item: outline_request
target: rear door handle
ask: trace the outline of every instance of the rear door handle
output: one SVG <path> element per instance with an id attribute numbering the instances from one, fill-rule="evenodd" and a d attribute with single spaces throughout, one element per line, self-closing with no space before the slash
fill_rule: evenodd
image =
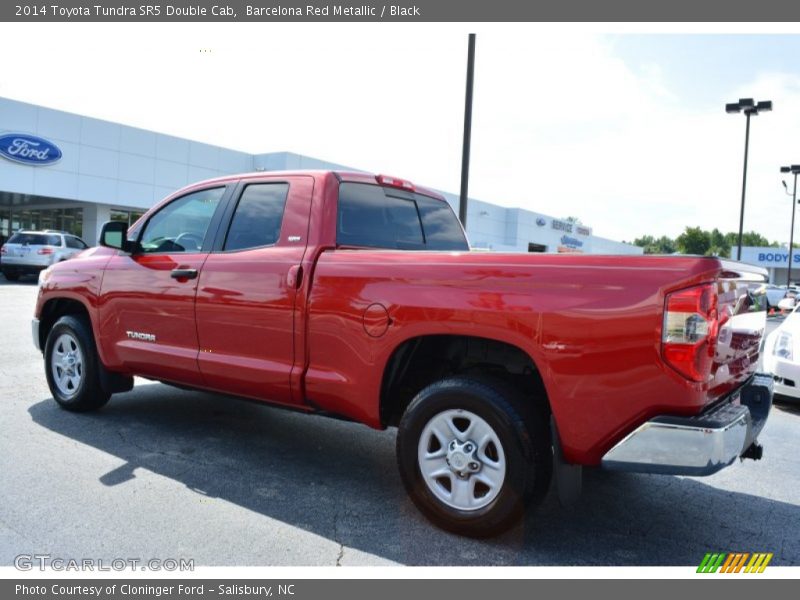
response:
<path id="1" fill-rule="evenodd" d="M 171 271 L 171 277 L 175 279 L 195 279 L 198 274 L 198 270 L 189 268 L 191 269 L 175 269 Z"/>

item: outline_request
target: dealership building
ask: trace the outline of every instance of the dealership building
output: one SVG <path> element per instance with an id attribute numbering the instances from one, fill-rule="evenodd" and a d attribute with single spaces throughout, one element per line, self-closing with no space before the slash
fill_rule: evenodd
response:
<path id="1" fill-rule="evenodd" d="M 102 224 L 110 219 L 131 223 L 158 201 L 182 186 L 205 179 L 242 172 L 309 169 L 361 170 L 289 152 L 251 154 L 8 99 L 0 98 L 0 243 L 18 229 L 55 229 L 77 234 L 90 244 L 95 244 Z M 590 227 L 519 208 L 506 208 L 490 202 L 470 198 L 466 231 L 473 248 L 500 251 L 531 252 L 580 252 L 600 254 L 642 254 L 642 248 L 596 236 Z M 457 213 L 458 195 L 442 192 Z"/>
<path id="2" fill-rule="evenodd" d="M 789 248 L 761 247 L 742 247 L 741 254 L 741 262 L 765 268 L 769 274 L 769 282 L 778 285 L 786 285 L 789 265 Z M 800 249 L 795 248 L 792 257 L 792 283 L 800 282 Z M 731 256 L 735 258 L 737 254 L 737 245 L 731 249 Z"/>

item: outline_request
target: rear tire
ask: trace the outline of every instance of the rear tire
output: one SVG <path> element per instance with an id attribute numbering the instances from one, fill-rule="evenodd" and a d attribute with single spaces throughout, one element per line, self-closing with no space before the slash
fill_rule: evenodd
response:
<path id="1" fill-rule="evenodd" d="M 3 274 L 7 281 L 15 281 L 19 280 L 20 276 L 21 275 L 17 272 L 12 271 L 8 270 L 3 270 Z"/>
<path id="2" fill-rule="evenodd" d="M 542 414 L 532 406 L 533 399 L 526 399 L 502 382 L 464 377 L 452 377 L 432 384 L 422 390 L 410 404 L 400 422 L 397 439 L 397 458 L 402 481 L 413 502 L 426 517 L 444 529 L 473 537 L 485 537 L 499 534 L 513 525 L 524 513 L 526 506 L 542 500 L 548 488 L 552 472 L 552 453 L 549 428 Z"/>
<path id="3" fill-rule="evenodd" d="M 45 367 L 48 384 L 54 399 L 64 409 L 76 412 L 83 412 L 98 409 L 108 402 L 111 395 L 104 391 L 100 381 L 100 365 L 91 328 L 86 317 L 68 315 L 60 318 L 54 325 L 48 335 L 45 347 Z"/>

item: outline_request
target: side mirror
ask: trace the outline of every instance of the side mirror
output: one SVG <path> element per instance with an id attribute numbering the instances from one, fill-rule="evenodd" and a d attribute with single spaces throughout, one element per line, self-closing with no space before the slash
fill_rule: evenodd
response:
<path id="1" fill-rule="evenodd" d="M 131 245 L 127 239 L 128 223 L 120 221 L 109 221 L 104 224 L 101 230 L 99 244 L 103 246 L 127 252 L 131 250 Z"/>

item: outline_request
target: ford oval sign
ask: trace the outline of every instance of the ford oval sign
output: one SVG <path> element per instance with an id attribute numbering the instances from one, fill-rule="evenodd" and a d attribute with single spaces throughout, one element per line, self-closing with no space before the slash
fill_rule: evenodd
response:
<path id="1" fill-rule="evenodd" d="M 62 158 L 62 152 L 55 144 L 37 136 L 19 133 L 0 134 L 0 154 L 10 160 L 21 163 L 35 166 L 53 164 Z"/>

